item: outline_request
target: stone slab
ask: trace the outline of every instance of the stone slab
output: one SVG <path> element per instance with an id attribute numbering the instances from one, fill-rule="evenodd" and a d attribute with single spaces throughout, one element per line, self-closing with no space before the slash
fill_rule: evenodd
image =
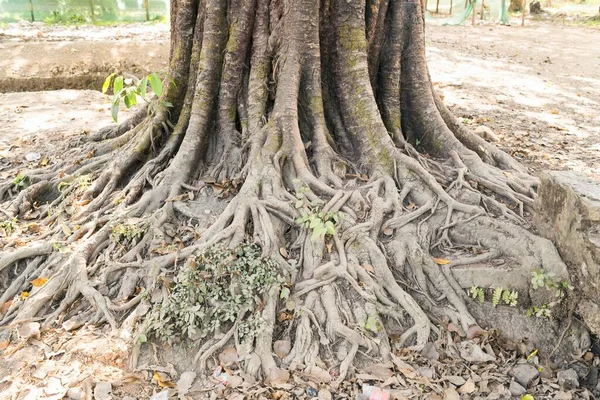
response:
<path id="1" fill-rule="evenodd" d="M 600 334 L 600 186 L 583 175 L 573 171 L 547 171 L 541 174 L 541 183 L 538 189 L 538 197 L 535 202 L 534 224 L 541 234 L 555 243 L 563 259 L 569 267 L 569 273 L 576 290 L 582 297 L 577 310 L 591 331 L 596 334 Z"/>

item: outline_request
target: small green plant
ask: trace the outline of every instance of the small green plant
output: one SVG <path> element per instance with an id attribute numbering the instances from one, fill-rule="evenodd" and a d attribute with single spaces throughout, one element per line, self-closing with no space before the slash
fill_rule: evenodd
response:
<path id="1" fill-rule="evenodd" d="M 222 328 L 229 329 L 238 320 L 238 335 L 243 338 L 254 337 L 259 333 L 262 322 L 259 313 L 252 312 L 260 307 L 262 295 L 273 290 L 280 292 L 285 279 L 280 275 L 276 264 L 273 260 L 262 257 L 262 250 L 257 244 L 243 244 L 234 249 L 229 249 L 222 246 L 211 246 L 198 255 L 188 258 L 186 263 L 170 285 L 170 296 L 168 300 L 154 305 L 148 317 L 147 334 L 152 334 L 159 339 L 171 342 L 177 338 L 195 340 L 205 338 Z M 145 340 L 145 335 L 137 340 Z M 240 318 L 250 312 L 249 316 Z"/>
<path id="2" fill-rule="evenodd" d="M 77 186 L 77 191 L 81 193 L 85 192 L 91 185 L 93 181 L 93 179 L 88 175 L 83 175 L 76 178 Z M 64 189 L 69 187 L 73 182 L 72 180 L 70 181 L 63 181 L 59 182 L 58 187 L 57 185 L 58 190 L 62 192 Z"/>
<path id="3" fill-rule="evenodd" d="M 336 231 L 335 227 L 343 218 L 343 212 L 326 212 L 322 211 L 322 203 L 311 202 L 305 194 L 310 192 L 310 188 L 306 185 L 302 185 L 297 188 L 296 195 L 296 201 L 295 206 L 300 212 L 300 217 L 295 220 L 303 228 L 312 230 L 312 239 L 323 238 L 326 234 L 330 235 L 334 235 Z"/>
<path id="4" fill-rule="evenodd" d="M 29 178 L 26 176 L 19 173 L 15 178 L 13 181 L 14 186 L 20 190 L 27 188 L 29 185 Z"/>
<path id="5" fill-rule="evenodd" d="M 485 294 L 483 288 L 478 287 L 476 286 L 472 286 L 469 291 L 469 295 L 474 299 L 476 299 L 481 303 L 485 302 Z"/>
<path id="6" fill-rule="evenodd" d="M 550 272 L 545 271 L 544 269 L 540 269 L 532 272 L 532 277 L 531 281 L 533 289 L 536 290 L 540 288 L 545 288 L 549 290 L 554 290 L 556 298 L 563 298 L 568 290 L 573 290 L 573 286 L 570 285 L 568 281 L 560 281 L 555 278 L 555 274 Z"/>
<path id="7" fill-rule="evenodd" d="M 142 238 L 147 231 L 148 227 L 147 223 L 141 221 L 132 222 L 119 224 L 112 227 L 111 234 L 114 241 L 122 244 L 126 242 L 131 242 L 137 239 Z"/>
<path id="8" fill-rule="evenodd" d="M 544 304 L 540 306 L 534 306 L 528 309 L 526 315 L 529 317 L 545 318 L 550 319 L 552 318 L 552 312 L 548 305 Z"/>
<path id="9" fill-rule="evenodd" d="M 8 219 L 2 222 L 0 222 L 0 230 L 2 230 L 5 236 L 10 236 L 10 235 L 18 230 L 17 222 L 17 218 L 15 217 L 12 219 Z"/>
<path id="10" fill-rule="evenodd" d="M 147 98 L 147 90 L 149 85 L 156 96 L 160 98 L 163 91 L 163 85 L 161 77 L 158 73 L 154 72 L 143 78 L 136 85 L 132 79 L 124 77 L 115 73 L 110 74 L 105 80 L 102 87 L 102 93 L 106 95 L 112 80 L 113 84 L 113 94 L 111 110 L 111 114 L 114 121 L 118 121 L 119 106 L 122 98 L 127 109 L 137 105 L 138 97 L 147 103 L 151 103 L 151 100 Z M 160 103 L 165 107 L 169 108 L 174 106 L 165 100 Z"/>
<path id="11" fill-rule="evenodd" d="M 516 307 L 518 302 L 518 292 L 515 291 L 505 290 L 502 293 L 502 301 L 507 305 L 511 307 Z"/>

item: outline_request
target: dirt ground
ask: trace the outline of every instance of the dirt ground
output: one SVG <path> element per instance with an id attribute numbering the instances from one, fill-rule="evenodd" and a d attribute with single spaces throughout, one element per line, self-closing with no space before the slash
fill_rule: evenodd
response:
<path id="1" fill-rule="evenodd" d="M 528 27 L 487 25 L 472 27 L 443 27 L 432 25 L 427 26 L 427 42 L 430 71 L 437 89 L 458 116 L 471 126 L 487 125 L 500 138 L 498 145 L 534 169 L 568 169 L 580 171 L 600 182 L 600 57 L 598 31 L 530 22 Z M 109 98 L 93 90 L 74 90 L 98 88 L 105 76 L 114 71 L 140 75 L 152 71 L 167 70 L 168 30 L 164 25 L 140 25 L 110 28 L 82 27 L 75 29 L 42 26 L 14 27 L 0 31 L 0 179 L 7 179 L 7 163 L 24 162 L 23 155 L 30 150 L 44 153 L 56 138 L 90 132 L 111 122 Z M 48 399 L 91 395 L 96 382 L 112 382 L 113 398 L 123 398 L 128 394 L 142 399 L 162 390 L 155 383 L 148 385 L 153 371 L 163 371 L 175 378 L 172 365 L 158 365 L 151 362 L 135 373 L 127 372 L 128 342 L 101 329 L 85 328 L 67 333 L 61 329 L 46 331 L 26 342 L 0 343 L 0 399 Z M 469 367 L 451 372 L 455 382 L 465 378 L 479 389 L 487 381 L 485 368 Z M 414 392 L 397 393 L 397 398 L 417 398 Z M 502 387 L 509 387 L 505 374 L 496 378 Z M 555 381 L 547 380 L 548 390 L 556 392 L 558 388 Z M 561 399 L 579 398 L 567 392 L 560 392 Z M 45 92 L 33 90 L 68 88 Z"/>
<path id="2" fill-rule="evenodd" d="M 500 139 L 499 146 L 535 169 L 564 169 L 577 170 L 600 182 L 600 122 L 600 48 L 597 44 L 598 30 L 529 21 L 524 29 L 519 26 L 480 25 L 473 27 L 442 27 L 429 24 L 427 30 L 427 45 L 430 70 L 437 89 L 459 117 L 474 127 L 485 125 L 491 128 Z M 152 71 L 167 70 L 168 46 L 168 27 L 158 24 L 113 27 L 79 27 L 75 29 L 43 25 L 18 27 L 0 30 L 0 94 L 0 118 L 0 140 L 8 140 L 10 135 L 33 134 L 38 129 L 49 129 L 47 124 L 50 119 L 55 130 L 88 129 L 111 122 L 107 108 L 107 101 L 95 92 L 62 92 L 54 102 L 56 94 L 22 93 L 6 93 L 56 89 L 98 89 L 109 72 L 119 71 L 139 76 Z M 86 126 L 79 126 L 80 115 L 85 115 Z M 40 101 L 44 103 L 43 118 L 39 114 Z"/>

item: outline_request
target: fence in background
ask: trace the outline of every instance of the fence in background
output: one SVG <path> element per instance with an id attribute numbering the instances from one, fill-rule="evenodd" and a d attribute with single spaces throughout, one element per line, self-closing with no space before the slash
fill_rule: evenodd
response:
<path id="1" fill-rule="evenodd" d="M 53 22 L 76 23 L 103 21 L 107 22 L 118 21 L 148 21 L 167 18 L 169 10 L 169 0 L 0 0 L 0 22 L 15 22 L 20 20 Z"/>

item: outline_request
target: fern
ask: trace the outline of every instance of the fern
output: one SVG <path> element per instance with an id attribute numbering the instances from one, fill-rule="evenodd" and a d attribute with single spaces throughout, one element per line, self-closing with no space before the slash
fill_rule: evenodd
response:
<path id="1" fill-rule="evenodd" d="M 473 285 L 469 291 L 469 295 L 474 299 L 476 299 L 481 303 L 483 303 L 485 299 L 485 294 L 482 288 Z"/>
<path id="2" fill-rule="evenodd" d="M 497 307 L 501 300 L 504 289 L 501 287 L 496 287 L 493 292 L 492 301 L 493 307 Z"/>
<path id="3" fill-rule="evenodd" d="M 509 306 L 514 307 L 517 305 L 518 299 L 518 292 L 514 291 L 505 290 L 502 294 L 502 300 L 505 304 Z"/>

